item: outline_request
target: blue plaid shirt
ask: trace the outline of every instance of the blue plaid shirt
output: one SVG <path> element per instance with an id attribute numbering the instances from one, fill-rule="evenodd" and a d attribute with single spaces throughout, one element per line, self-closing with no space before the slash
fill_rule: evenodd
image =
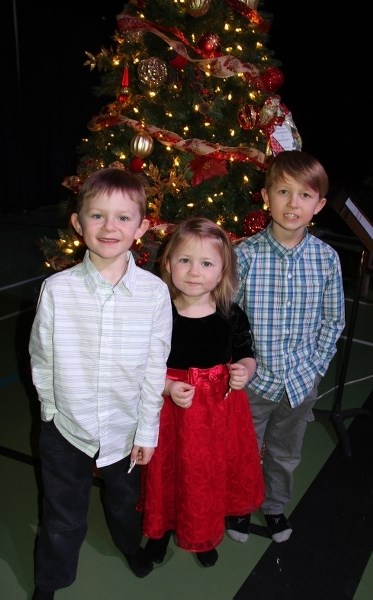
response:
<path id="1" fill-rule="evenodd" d="M 291 406 L 299 406 L 314 385 L 316 375 L 324 376 L 336 349 L 336 343 L 345 326 L 345 308 L 342 275 L 338 254 L 331 246 L 307 232 L 303 240 L 294 249 L 288 249 L 275 240 L 271 233 L 271 223 L 266 229 L 236 245 L 238 264 L 239 285 L 235 300 L 246 311 L 250 323 L 257 366 L 256 374 L 249 384 L 250 389 L 267 399 L 279 402 L 286 391 Z"/>

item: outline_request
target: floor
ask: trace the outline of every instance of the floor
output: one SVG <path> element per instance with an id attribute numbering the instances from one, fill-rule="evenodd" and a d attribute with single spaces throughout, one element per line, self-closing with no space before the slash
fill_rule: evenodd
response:
<path id="1" fill-rule="evenodd" d="M 254 516 L 252 531 L 247 544 L 238 544 L 226 537 L 219 547 L 219 561 L 212 569 L 204 569 L 190 554 L 170 545 L 165 562 L 140 581 L 130 571 L 111 540 L 104 521 L 97 482 L 93 482 L 87 535 L 81 551 L 77 578 L 73 585 L 56 593 L 56 600 L 123 600 L 286 600 L 370 600 L 373 596 L 373 420 L 367 410 L 373 411 L 373 296 L 370 282 L 364 284 L 359 303 L 356 302 L 356 279 L 358 271 L 358 254 L 351 264 L 351 254 L 348 250 L 343 258 L 348 324 L 339 344 L 338 352 L 320 386 L 314 421 L 308 428 L 304 443 L 302 462 L 296 473 L 293 499 L 287 513 L 295 531 L 288 542 L 277 544 L 270 540 L 259 512 Z M 0 499 L 0 597 L 5 600 L 23 600 L 31 598 L 33 586 L 33 548 L 38 519 L 38 493 L 39 471 L 36 445 L 39 408 L 30 379 L 27 345 L 39 285 L 45 274 L 38 245 L 39 237 L 55 235 L 58 219 L 53 208 L 46 207 L 28 213 L 4 215 L 0 251 L 0 447 L 1 490 Z"/>

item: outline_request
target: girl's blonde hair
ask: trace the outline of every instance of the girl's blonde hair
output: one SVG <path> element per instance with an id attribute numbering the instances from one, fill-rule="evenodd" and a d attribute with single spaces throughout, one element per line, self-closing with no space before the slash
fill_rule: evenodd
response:
<path id="1" fill-rule="evenodd" d="M 180 293 L 178 289 L 174 286 L 170 275 L 166 268 L 166 264 L 172 257 L 181 244 L 188 239 L 193 238 L 197 240 L 210 240 L 216 247 L 219 251 L 222 260 L 223 266 L 222 274 L 220 282 L 212 293 L 217 306 L 224 314 L 228 314 L 230 308 L 233 300 L 233 296 L 236 289 L 237 283 L 236 257 L 231 240 L 226 232 L 212 221 L 206 218 L 198 217 L 192 217 L 181 222 L 172 233 L 164 249 L 160 263 L 160 273 L 161 277 L 167 284 L 169 288 L 171 297 L 174 300 Z"/>

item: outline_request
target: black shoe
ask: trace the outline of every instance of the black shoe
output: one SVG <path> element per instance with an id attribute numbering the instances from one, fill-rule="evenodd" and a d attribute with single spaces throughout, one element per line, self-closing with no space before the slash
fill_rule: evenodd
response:
<path id="1" fill-rule="evenodd" d="M 275 542 L 280 543 L 286 541 L 290 538 L 292 531 L 291 525 L 283 514 L 271 515 L 273 514 L 265 514 L 264 516 L 266 520 L 268 529 L 270 533 L 272 538 Z"/>
<path id="2" fill-rule="evenodd" d="M 32 600 L 54 600 L 54 591 L 49 592 L 40 590 L 37 588 L 35 588 L 32 598 Z"/>
<path id="3" fill-rule="evenodd" d="M 158 564 L 162 563 L 165 557 L 168 545 L 171 535 L 172 531 L 167 531 L 162 538 L 158 539 L 150 538 L 146 544 L 145 551 L 150 561 L 152 561 Z"/>
<path id="4" fill-rule="evenodd" d="M 209 567 L 214 566 L 218 559 L 218 553 L 215 549 L 211 549 L 213 550 L 202 552 L 197 552 L 196 554 L 197 558 L 201 564 L 205 567 Z"/>
<path id="5" fill-rule="evenodd" d="M 232 539 L 236 541 L 241 543 L 245 543 L 248 539 L 250 530 L 250 522 L 251 516 L 249 513 L 248 515 L 238 516 L 231 516 L 226 518 L 226 531 L 228 536 Z"/>
<path id="6" fill-rule="evenodd" d="M 137 577 L 142 578 L 148 575 L 153 569 L 153 564 L 149 559 L 144 549 L 141 546 L 134 555 L 124 554 L 129 566 L 132 571 Z"/>

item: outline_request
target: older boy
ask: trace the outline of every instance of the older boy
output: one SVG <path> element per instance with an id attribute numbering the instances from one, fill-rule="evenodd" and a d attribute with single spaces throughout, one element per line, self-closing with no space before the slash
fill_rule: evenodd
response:
<path id="1" fill-rule="evenodd" d="M 291 499 L 294 471 L 300 462 L 302 445 L 307 423 L 313 420 L 312 409 L 316 401 L 318 384 L 336 351 L 336 343 L 345 326 L 345 309 L 342 276 L 338 254 L 327 244 L 308 232 L 307 226 L 315 215 L 325 206 L 328 187 L 328 177 L 323 167 L 317 159 L 307 153 L 298 151 L 284 151 L 275 157 L 269 165 L 262 195 L 271 213 L 272 221 L 266 229 L 240 243 L 236 249 L 240 282 L 236 299 L 248 316 L 251 327 L 257 370 L 247 387 L 259 446 L 262 451 L 266 494 L 261 510 L 265 517 L 272 539 L 276 542 L 285 542 L 293 531 L 283 512 Z M 249 531 L 249 517 L 245 523 L 228 523 L 227 528 L 244 535 L 232 537 L 238 541 L 246 541 Z"/>

